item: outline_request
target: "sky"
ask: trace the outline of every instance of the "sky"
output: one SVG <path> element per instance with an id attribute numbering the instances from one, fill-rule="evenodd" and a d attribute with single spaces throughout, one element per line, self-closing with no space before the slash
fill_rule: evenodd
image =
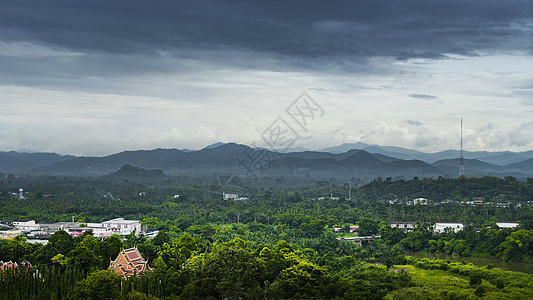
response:
<path id="1" fill-rule="evenodd" d="M 164 148 L 199 149 L 216 142 L 230 142 L 281 149 L 286 146 L 316 150 L 345 143 L 364 143 L 403 147 L 429 152 L 460 148 L 460 118 L 464 121 L 464 148 L 470 151 L 524 151 L 533 149 L 533 4 L 530 0 L 489 1 L 440 1 L 431 0 L 409 1 L 322 1 L 310 0 L 228 1 L 48 0 L 0 1 L 0 151 L 21 150 L 92 156 L 101 156 L 128 150 Z"/>

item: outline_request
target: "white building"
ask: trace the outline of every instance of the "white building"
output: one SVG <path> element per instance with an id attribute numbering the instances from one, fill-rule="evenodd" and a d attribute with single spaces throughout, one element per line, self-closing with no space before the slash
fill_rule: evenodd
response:
<path id="1" fill-rule="evenodd" d="M 416 223 L 414 222 L 391 222 L 388 224 L 392 227 L 390 228 L 398 228 L 403 229 L 408 231 L 412 230 L 416 227 Z"/>
<path id="2" fill-rule="evenodd" d="M 519 223 L 513 222 L 496 222 L 496 225 L 501 228 L 509 228 L 513 229 L 519 226 Z"/>
<path id="3" fill-rule="evenodd" d="M 126 220 L 123 218 L 117 218 L 108 221 L 102 222 L 102 226 L 104 230 L 102 232 L 108 231 L 112 231 L 114 233 L 122 235 L 128 235 L 135 230 L 137 235 L 141 233 L 141 221 L 135 220 Z"/>
<path id="4" fill-rule="evenodd" d="M 245 197 L 239 197 L 239 195 L 237 194 L 229 194 L 223 193 L 223 199 L 226 200 L 230 200 L 241 201 L 245 202 L 249 200 L 249 198 Z"/>
<path id="5" fill-rule="evenodd" d="M 435 226 L 434 231 L 437 232 L 445 232 L 447 229 L 452 231 L 456 232 L 463 229 L 465 225 L 462 223 L 435 223 Z"/>
<path id="6" fill-rule="evenodd" d="M 229 194 L 223 193 L 223 199 L 226 200 L 237 200 L 239 198 L 238 194 Z"/>
<path id="7" fill-rule="evenodd" d="M 415 198 L 417 199 L 413 199 L 413 203 L 414 205 L 418 204 L 423 205 L 427 205 L 428 203 L 428 199 L 424 198 Z"/>
<path id="8" fill-rule="evenodd" d="M 30 220 L 28 221 L 13 221 L 13 226 L 18 229 L 23 230 L 37 230 L 39 227 L 38 223 L 37 225 L 35 221 L 36 220 Z"/>

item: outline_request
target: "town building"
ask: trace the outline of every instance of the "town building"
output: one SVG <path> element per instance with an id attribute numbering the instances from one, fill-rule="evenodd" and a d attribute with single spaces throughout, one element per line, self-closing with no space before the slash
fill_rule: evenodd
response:
<path id="1" fill-rule="evenodd" d="M 126 220 L 123 218 L 117 218 L 108 221 L 102 222 L 102 227 L 107 231 L 111 231 L 114 233 L 112 234 L 128 235 L 135 231 L 137 235 L 141 233 L 141 222 L 137 220 Z"/>
<path id="2" fill-rule="evenodd" d="M 20 230 L 10 230 L 6 231 L 0 231 L 0 239 L 12 239 L 19 235 L 23 234 L 24 233 Z"/>

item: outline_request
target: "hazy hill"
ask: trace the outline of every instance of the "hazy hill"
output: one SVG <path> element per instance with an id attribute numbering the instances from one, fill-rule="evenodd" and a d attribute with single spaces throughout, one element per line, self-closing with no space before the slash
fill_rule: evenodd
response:
<path id="1" fill-rule="evenodd" d="M 0 171 L 8 173 L 13 172 L 23 172 L 33 167 L 34 165 L 26 161 L 20 159 L 16 157 L 9 155 L 8 154 L 4 152 L 0 152 L 0 164 L 1 168 Z"/>
<path id="2" fill-rule="evenodd" d="M 389 146 L 371 145 L 359 142 L 357 143 L 345 143 L 335 147 L 326 148 L 320 151 L 336 154 L 343 153 L 353 149 L 364 150 L 371 153 L 375 153 L 399 159 L 408 160 L 416 159 L 425 161 L 430 164 L 441 160 L 455 159 L 460 157 L 460 150 L 448 150 L 432 153 L 427 153 L 399 147 Z M 475 159 L 492 164 L 503 166 L 508 164 L 521 162 L 531 158 L 533 158 L 533 151 L 518 152 L 502 151 L 498 152 L 478 151 L 464 151 L 463 154 L 464 158 L 469 159 Z"/>
<path id="3" fill-rule="evenodd" d="M 117 171 L 107 175 L 107 177 L 118 178 L 124 178 L 145 179 L 162 179 L 168 177 L 160 170 L 147 170 L 126 164 L 122 168 Z"/>
<path id="4" fill-rule="evenodd" d="M 530 158 L 530 159 L 520 162 L 507 165 L 504 168 L 508 171 L 518 171 L 530 173 L 530 174 L 533 173 L 533 158 Z"/>
<path id="5" fill-rule="evenodd" d="M 358 149 L 359 150 L 371 146 L 371 145 L 359 142 L 355 143 L 344 143 L 338 146 L 325 148 L 325 149 L 320 150 L 320 152 L 327 152 L 331 153 L 336 154 L 344 153 L 354 149 Z"/>
<path id="6" fill-rule="evenodd" d="M 7 152 L 0 152 L 0 171 L 5 172 L 24 173 L 34 168 L 42 166 L 48 166 L 58 162 L 70 160 L 74 158 L 74 156 L 67 155 L 63 156 L 55 153 L 23 153 L 12 151 Z"/>
<path id="7" fill-rule="evenodd" d="M 479 176 L 492 175 L 496 176 L 501 174 L 505 170 L 500 166 L 488 163 L 475 159 L 465 159 L 464 162 L 466 174 L 468 176 Z M 432 165 L 437 167 L 444 172 L 448 174 L 454 174 L 458 175 L 460 161 L 457 157 L 456 159 L 447 159 L 438 161 L 433 163 Z"/>
<path id="8" fill-rule="evenodd" d="M 20 173 L 58 175 L 100 176 L 116 172 L 127 165 L 146 170 L 159 170 L 169 175 L 211 175 L 215 173 L 229 173 L 244 176 L 247 171 L 236 159 L 247 161 L 246 153 L 258 153 L 247 146 L 234 143 L 217 143 L 196 151 L 186 151 L 174 149 L 163 149 L 126 151 L 102 157 L 82 157 L 62 156 L 52 153 L 32 153 L 0 152 L 0 172 L 16 174 Z M 402 178 L 409 179 L 415 176 L 448 176 L 453 177 L 458 175 L 459 162 L 458 151 L 452 150 L 435 153 L 427 153 L 396 147 L 385 147 L 360 143 L 356 143 L 330 148 L 331 152 L 308 151 L 281 153 L 262 149 L 261 151 L 269 157 L 270 163 L 263 171 L 263 175 L 330 177 L 334 176 L 367 178 L 382 177 Z M 533 151 L 516 153 L 510 152 L 479 152 L 465 153 L 465 167 L 467 176 L 482 176 L 486 175 L 503 176 L 511 175 L 521 178 L 533 176 L 533 158 Z M 470 158 L 474 156 L 479 156 L 496 161 L 511 161 L 513 162 L 501 165 Z M 357 146 L 365 146 L 364 150 L 352 149 Z M 349 149 L 340 153 L 332 153 L 341 149 Z M 439 157 L 450 157 L 444 159 L 432 160 Z M 523 161 L 516 162 L 519 158 L 525 158 Z"/>

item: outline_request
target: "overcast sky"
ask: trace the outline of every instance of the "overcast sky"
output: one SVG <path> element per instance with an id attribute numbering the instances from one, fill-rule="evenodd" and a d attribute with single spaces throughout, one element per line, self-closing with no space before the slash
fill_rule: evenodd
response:
<path id="1" fill-rule="evenodd" d="M 210 1 L 64 0 L 0 1 L 0 150 L 28 150 L 80 155 L 104 155 L 127 150 L 162 148 L 181 148 L 198 149 L 215 142 L 233 142 L 264 147 L 263 135 L 280 116 L 299 137 L 292 146 L 319 149 L 347 142 L 359 142 L 397 146 L 432 152 L 459 148 L 460 118 L 464 118 L 465 150 L 505 150 L 520 151 L 533 149 L 533 1 L 432 1 L 286 1 Z M 319 108 L 302 128 L 286 110 L 305 91 Z"/>

